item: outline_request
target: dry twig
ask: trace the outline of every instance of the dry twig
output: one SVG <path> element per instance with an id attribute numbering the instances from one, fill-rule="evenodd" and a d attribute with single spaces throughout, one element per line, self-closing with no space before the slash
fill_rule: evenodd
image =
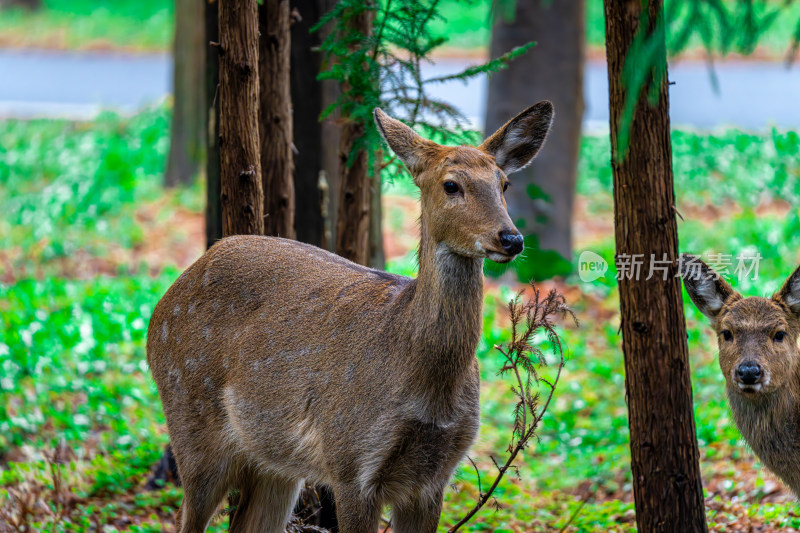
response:
<path id="1" fill-rule="evenodd" d="M 499 503 L 492 495 L 509 469 L 520 475 L 513 463 L 519 453 L 527 447 L 532 438 L 536 437 L 536 431 L 551 402 L 565 362 L 562 343 L 555 329 L 554 319 L 570 317 L 577 325 L 577 319 L 563 296 L 553 288 L 543 299 L 538 288 L 532 283 L 533 295 L 526 303 L 519 303 L 524 291 L 520 291 L 508 305 L 511 318 L 512 340 L 507 344 L 494 346 L 506 359 L 498 375 L 513 374 L 513 383 L 511 390 L 518 400 L 514 412 L 514 422 L 506 461 L 501 465 L 492 457 L 497 473 L 486 493 L 481 490 L 481 476 L 477 468 L 479 496 L 473 508 L 458 522 L 448 530 L 452 533 L 471 520 L 486 503 L 493 499 L 495 508 L 499 508 Z M 544 333 L 558 359 L 555 378 L 550 382 L 539 375 L 536 369 L 547 365 L 545 354 L 533 341 L 538 332 Z M 540 402 L 538 388 L 543 383 L 548 389 L 544 402 Z"/>

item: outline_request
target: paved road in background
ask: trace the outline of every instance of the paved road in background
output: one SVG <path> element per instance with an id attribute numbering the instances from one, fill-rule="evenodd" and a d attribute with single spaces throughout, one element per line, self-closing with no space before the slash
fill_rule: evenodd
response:
<path id="1" fill-rule="evenodd" d="M 78 119 L 92 118 L 100 109 L 108 108 L 128 113 L 163 100 L 171 91 L 171 58 L 166 55 L 124 55 L 104 53 L 74 53 L 35 51 L 0 50 L 0 117 L 17 117 L 21 118 L 61 116 Z M 800 130 L 800 66 L 790 69 L 779 63 L 738 62 L 720 63 L 716 69 L 720 93 L 714 92 L 706 65 L 699 63 L 681 62 L 670 67 L 670 79 L 675 82 L 670 91 L 672 124 L 705 129 L 732 125 L 753 131 L 775 126 Z M 486 77 L 481 77 L 466 83 L 456 81 L 432 87 L 431 96 L 454 103 L 478 127 L 482 126 L 487 88 Z M 586 104 L 585 125 L 589 130 L 608 130 L 608 91 L 606 65 L 599 62 L 591 62 L 586 66 L 585 85 Z M 432 77 L 458 72 L 468 65 L 460 60 L 443 60 L 426 67 L 424 77 Z"/>

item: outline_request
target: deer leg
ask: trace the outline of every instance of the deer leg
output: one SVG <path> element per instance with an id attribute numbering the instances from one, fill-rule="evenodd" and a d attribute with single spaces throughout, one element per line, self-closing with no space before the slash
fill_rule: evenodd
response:
<path id="1" fill-rule="evenodd" d="M 176 521 L 176 531 L 183 533 L 200 533 L 204 532 L 210 520 L 217 509 L 227 490 L 227 477 L 221 465 L 214 464 L 210 466 L 206 465 L 200 468 L 181 469 L 184 491 L 184 497 Z M 200 460 L 199 464 L 205 462 Z"/>
<path id="2" fill-rule="evenodd" d="M 381 503 L 373 497 L 364 497 L 358 488 L 348 488 L 341 487 L 333 489 L 336 502 L 336 510 L 339 533 L 377 533 L 380 524 Z"/>
<path id="3" fill-rule="evenodd" d="M 289 481 L 278 476 L 251 474 L 248 479 L 242 479 L 239 502 L 229 529 L 231 533 L 282 533 L 290 517 L 302 486 L 302 480 Z"/>
<path id="4" fill-rule="evenodd" d="M 440 489 L 432 493 L 424 491 L 413 499 L 393 506 L 392 521 L 392 533 L 436 533 L 442 509 L 443 493 Z"/>

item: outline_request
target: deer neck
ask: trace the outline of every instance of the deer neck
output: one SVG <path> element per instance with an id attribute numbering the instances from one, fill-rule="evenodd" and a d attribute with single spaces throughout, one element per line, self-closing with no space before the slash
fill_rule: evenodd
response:
<path id="1" fill-rule="evenodd" d="M 754 398 L 746 398 L 728 386 L 728 395 L 735 421 L 743 435 L 760 457 L 763 450 L 774 447 L 776 442 L 780 443 L 783 449 L 790 447 L 800 453 L 800 399 L 798 395 L 800 384 L 800 376 L 795 376 L 793 380 L 774 392 L 758 396 Z"/>
<path id="2" fill-rule="evenodd" d="M 437 418 L 445 417 L 467 384 L 475 382 L 475 352 L 481 334 L 483 291 L 483 259 L 456 255 L 443 244 L 438 242 L 429 234 L 423 217 L 421 230 L 422 235 L 419 252 L 419 272 L 414 291 L 408 310 L 408 318 L 411 323 L 411 357 L 416 359 L 410 367 L 415 371 L 414 382 L 423 384 L 422 390 L 427 392 L 425 400 L 438 412 Z"/>

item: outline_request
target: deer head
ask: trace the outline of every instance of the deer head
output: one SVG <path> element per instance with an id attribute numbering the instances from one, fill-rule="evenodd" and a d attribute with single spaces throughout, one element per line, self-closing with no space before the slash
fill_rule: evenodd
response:
<path id="1" fill-rule="evenodd" d="M 511 120 L 476 148 L 465 146 L 451 147 L 443 146 L 421 137 L 403 123 L 390 117 L 376 107 L 374 115 L 378 129 L 388 144 L 410 171 L 421 193 L 423 239 L 428 238 L 451 253 L 472 258 L 487 258 L 503 263 L 510 261 L 523 250 L 523 238 L 509 217 L 504 196 L 510 184 L 507 175 L 524 168 L 535 156 L 544 143 L 552 121 L 553 107 L 550 102 L 543 101 L 527 109 Z"/>
<path id="2" fill-rule="evenodd" d="M 756 297 L 745 298 L 737 292 L 711 268 L 694 255 L 682 254 L 680 264 L 680 271 L 689 296 L 701 312 L 709 318 L 718 337 L 720 365 L 730 392 L 754 400 L 761 395 L 770 394 L 796 382 L 800 371 L 800 352 L 797 345 L 800 332 L 800 267 L 791 275 L 780 290 L 770 298 Z"/>

